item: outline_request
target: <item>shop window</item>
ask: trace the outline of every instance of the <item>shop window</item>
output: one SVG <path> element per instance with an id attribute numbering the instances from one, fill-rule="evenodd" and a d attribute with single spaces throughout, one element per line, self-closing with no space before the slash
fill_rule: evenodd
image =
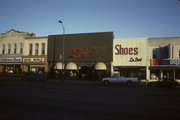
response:
<path id="1" fill-rule="evenodd" d="M 23 43 L 20 43 L 20 52 L 22 55 L 23 51 Z"/>
<path id="2" fill-rule="evenodd" d="M 33 49 L 33 44 L 31 42 L 29 45 L 29 55 L 32 55 Z"/>
<path id="3" fill-rule="evenodd" d="M 175 79 L 180 79 L 180 70 L 176 70 L 175 73 Z"/>
<path id="4" fill-rule="evenodd" d="M 45 43 L 42 43 L 42 55 L 45 55 Z"/>
<path id="5" fill-rule="evenodd" d="M 35 55 L 38 55 L 39 50 L 38 52 L 39 48 L 39 44 L 37 42 L 35 45 Z"/>
<path id="6" fill-rule="evenodd" d="M 11 50 L 11 46 L 12 45 L 8 44 L 8 54 L 10 54 Z"/>
<path id="7" fill-rule="evenodd" d="M 17 52 L 17 45 L 18 44 L 14 43 L 14 54 L 18 53 Z"/>
<path id="8" fill-rule="evenodd" d="M 5 54 L 5 44 L 3 44 L 2 49 L 2 54 Z"/>

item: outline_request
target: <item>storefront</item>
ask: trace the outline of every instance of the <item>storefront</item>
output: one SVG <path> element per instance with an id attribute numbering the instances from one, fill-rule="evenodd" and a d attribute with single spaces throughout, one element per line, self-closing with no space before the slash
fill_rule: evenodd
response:
<path id="1" fill-rule="evenodd" d="M 13 73 L 17 74 L 21 73 L 21 69 L 22 71 L 21 67 L 22 57 L 21 56 L 17 56 L 9 57 L 11 56 L 7 57 L 0 57 L 0 73 Z"/>
<path id="2" fill-rule="evenodd" d="M 53 73 L 52 77 L 57 76 L 55 77 L 62 78 L 63 74 L 65 74 L 66 79 L 72 78 L 75 79 L 82 79 L 82 80 L 86 79 L 93 80 L 100 79 L 103 77 L 110 75 L 111 70 L 112 54 L 113 33 L 111 32 L 104 32 L 100 33 L 91 33 L 77 34 L 55 35 L 50 35 L 48 38 L 48 58 L 49 66 L 51 70 L 51 73 Z"/>
<path id="3" fill-rule="evenodd" d="M 138 38 L 134 39 L 114 39 L 113 48 L 113 57 L 112 70 L 112 74 L 117 73 L 118 73 L 123 76 L 128 77 L 137 77 L 142 80 L 143 78 L 145 81 L 146 77 L 146 71 L 148 67 L 147 66 L 146 58 L 147 56 L 147 50 L 146 45 L 147 39 L 143 38 Z"/>
<path id="4" fill-rule="evenodd" d="M 39 71 L 44 72 L 48 72 L 48 67 L 47 56 L 23 56 L 22 65 L 22 71 L 26 73 L 33 72 L 41 72 Z"/>
<path id="5" fill-rule="evenodd" d="M 180 79 L 180 59 L 176 59 L 162 60 L 157 60 L 153 59 L 152 61 L 151 59 L 151 66 L 149 67 L 150 71 L 150 79 L 154 79 L 159 80 L 166 79 L 171 80 Z"/>

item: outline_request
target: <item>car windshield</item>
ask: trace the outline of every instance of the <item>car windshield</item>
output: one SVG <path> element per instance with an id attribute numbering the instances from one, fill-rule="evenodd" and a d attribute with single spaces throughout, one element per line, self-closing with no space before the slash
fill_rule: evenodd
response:
<path id="1" fill-rule="evenodd" d="M 111 77 L 113 78 L 117 78 L 118 76 L 119 75 L 115 74 Z"/>

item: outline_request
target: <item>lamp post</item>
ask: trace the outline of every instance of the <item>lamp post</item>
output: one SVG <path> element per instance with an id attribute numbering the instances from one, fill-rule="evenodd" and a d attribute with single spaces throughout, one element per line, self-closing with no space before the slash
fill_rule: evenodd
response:
<path id="1" fill-rule="evenodd" d="M 62 66 L 63 78 L 64 80 L 64 47 L 65 33 L 65 28 L 63 22 L 64 21 L 58 21 L 62 26 L 63 31 L 63 35 L 62 46 Z"/>

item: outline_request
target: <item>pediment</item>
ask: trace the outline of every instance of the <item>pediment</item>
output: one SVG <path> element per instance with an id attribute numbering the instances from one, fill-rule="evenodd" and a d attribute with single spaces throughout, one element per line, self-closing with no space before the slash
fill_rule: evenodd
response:
<path id="1" fill-rule="evenodd" d="M 20 32 L 13 29 L 10 30 L 5 34 L 10 35 L 16 35 L 20 33 Z"/>

